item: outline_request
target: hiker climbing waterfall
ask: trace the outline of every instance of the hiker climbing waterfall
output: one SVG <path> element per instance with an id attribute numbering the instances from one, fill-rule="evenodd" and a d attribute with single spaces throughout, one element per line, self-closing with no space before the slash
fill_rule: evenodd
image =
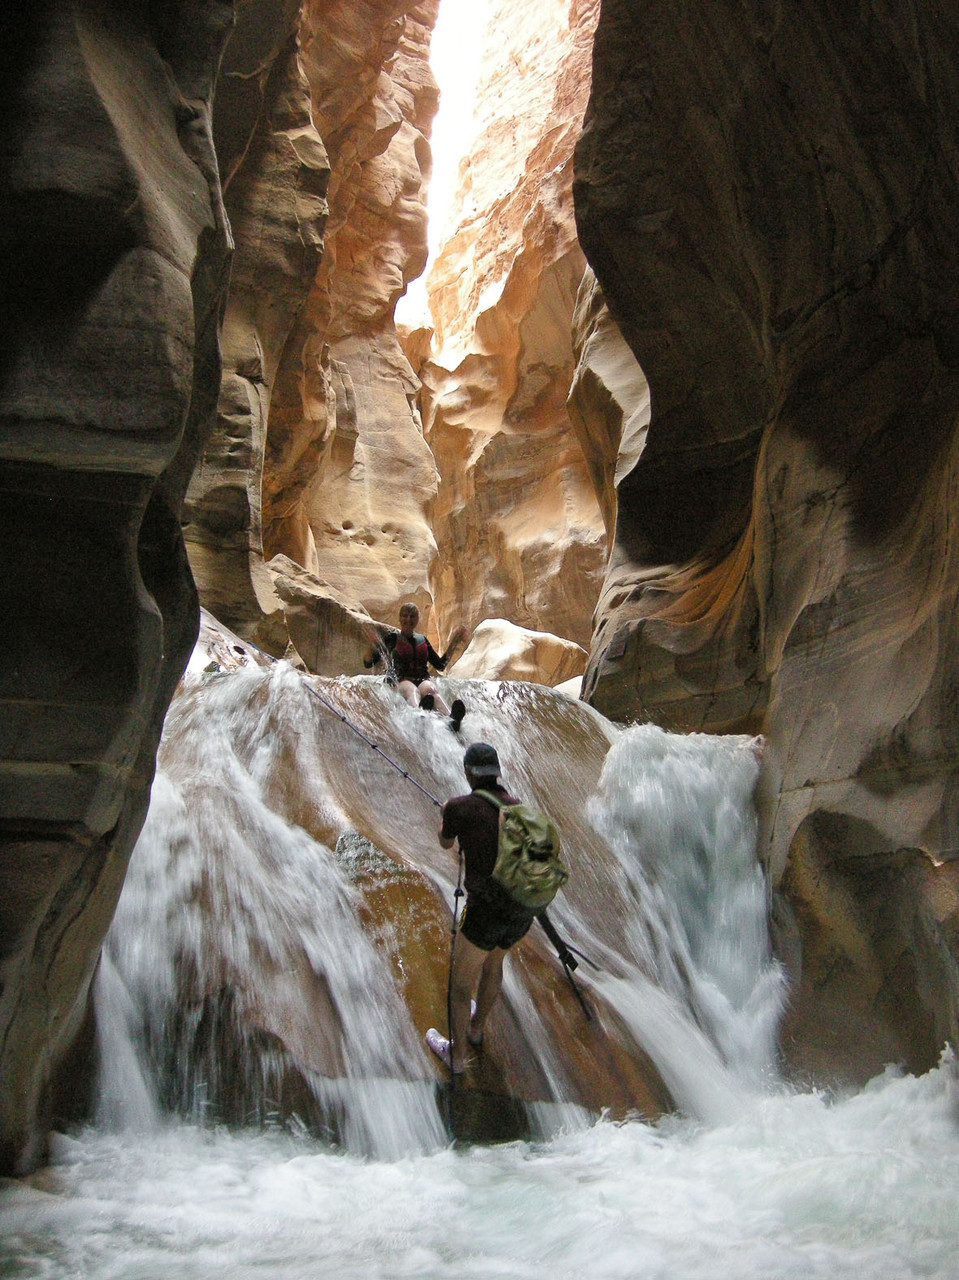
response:
<path id="1" fill-rule="evenodd" d="M 492 745 L 480 741 L 469 746 L 462 762 L 471 793 L 454 798 L 445 805 L 439 840 L 444 849 L 458 843 L 465 870 L 466 905 L 458 926 L 454 909 L 448 1017 L 450 1036 L 446 1039 L 432 1026 L 426 1034 L 427 1044 L 455 1075 L 463 1073 L 469 1049 L 481 1051 L 487 1019 L 501 991 L 504 960 L 508 951 L 529 931 L 538 911 L 544 909 L 569 875 L 558 859 L 559 839 L 554 827 L 543 815 L 534 815 L 540 827 L 540 857 L 533 859 L 531 873 L 526 829 L 518 841 L 503 842 L 503 816 L 520 803 L 502 784 L 498 754 Z M 507 874 L 503 865 L 510 850 L 514 855 Z M 531 811 L 521 806 L 519 816 Z"/>
<path id="2" fill-rule="evenodd" d="M 199 653 L 168 715 L 149 815 L 129 870 L 97 978 L 98 1126 L 58 1138 L 60 1163 L 35 1184 L 8 1188 L 0 1234 L 17 1274 L 165 1273 L 205 1280 L 212 1274 L 400 1274 L 562 1272 L 614 1280 L 643 1273 L 766 1280 L 798 1274 L 821 1280 L 954 1275 L 957 1178 L 954 1058 L 920 1080 L 891 1074 L 842 1102 L 777 1086 L 774 1054 L 783 976 L 769 952 L 765 885 L 755 857 L 755 739 L 670 735 L 647 725 L 620 731 L 579 701 L 531 684 L 446 680 L 470 704 L 470 726 L 494 751 L 508 789 L 555 818 L 571 878 L 550 908 L 559 929 L 597 963 L 583 978 L 588 1017 L 537 923 L 511 949 L 500 994 L 483 1024 L 483 1051 L 453 1085 L 422 1036 L 446 1020 L 447 948 L 458 860 L 435 839 L 440 799 L 463 792 L 463 748 L 438 717 L 420 714 L 374 677 L 316 680 L 254 654 L 240 670 L 234 638 Z M 507 1225 L 532 1196 L 548 1195 L 550 1213 L 523 1216 L 523 1233 Z M 717 1247 L 736 1264 L 717 1270 Z"/>
<path id="3" fill-rule="evenodd" d="M 277 1114 L 336 1135 L 358 1153 L 428 1146 L 437 1141 L 437 1088 L 449 1072 L 423 1042 L 429 1028 L 458 1037 L 472 1063 L 455 1088 L 475 1100 L 456 1136 L 544 1134 L 585 1124 L 600 1111 L 655 1116 L 677 1104 L 699 1115 L 727 1114 L 741 1092 L 774 1075 L 774 1032 L 782 983 L 767 946 L 763 877 L 755 861 L 751 794 L 758 768 L 750 739 L 677 738 L 652 729 L 617 730 L 585 705 L 541 686 L 446 679 L 450 693 L 468 700 L 475 747 L 467 754 L 439 717 L 422 715 L 376 677 L 307 678 L 284 662 L 209 672 L 209 651 L 198 657 L 167 718 L 151 812 L 109 937 L 102 995 L 103 1062 L 134 1067 L 158 1105 L 216 1117 Z M 555 820 L 570 881 L 550 908 L 556 929 L 530 927 L 539 905 L 506 911 L 506 932 L 495 935 L 474 876 L 489 876 L 499 823 L 497 802 L 518 797 Z M 463 849 L 468 903 L 463 934 L 456 938 L 458 1014 L 448 1017 L 448 946 L 460 862 L 433 836 L 445 798 L 442 837 Z M 578 993 L 569 979 L 571 952 L 564 937 L 594 961 Z M 477 824 L 488 832 L 479 863 L 468 854 Z M 714 940 L 729 935 L 737 968 L 724 961 Z"/>

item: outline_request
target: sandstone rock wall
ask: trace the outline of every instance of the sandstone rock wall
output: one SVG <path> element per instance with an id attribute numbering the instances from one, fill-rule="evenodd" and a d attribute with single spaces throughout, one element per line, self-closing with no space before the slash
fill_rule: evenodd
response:
<path id="1" fill-rule="evenodd" d="M 436 1 L 376 0 L 362 6 L 247 2 L 227 54 L 216 137 L 237 250 L 224 334 L 225 370 L 217 432 L 194 479 L 187 515 L 190 555 L 204 604 L 233 628 L 279 653 L 289 640 L 289 618 L 277 581 L 290 561 L 314 578 L 317 597 L 392 622 L 403 599 L 416 600 L 426 628 L 442 647 L 454 626 L 496 616 L 586 642 L 605 557 L 605 538 L 583 457 L 564 406 L 573 367 L 569 320 L 585 262 L 576 242 L 571 199 L 571 154 L 586 103 L 589 49 L 598 6 L 551 0 L 491 16 L 479 133 L 461 195 L 462 221 L 432 276 L 437 342 L 429 359 L 423 333 L 400 346 L 393 318 L 397 300 L 426 264 L 426 188 L 431 166 L 428 141 L 438 93 L 427 61 Z M 510 57 L 503 57 L 502 31 L 510 30 Z"/>
<path id="2" fill-rule="evenodd" d="M 212 419 L 219 379 L 218 325 L 226 286 L 229 236 L 220 197 L 210 122 L 211 93 L 232 10 L 221 3 L 40 2 L 30 6 L 5 6 L 1 14 L 0 169 L 0 557 L 2 561 L 3 658 L 0 669 L 0 1172 L 27 1169 L 41 1157 L 49 1115 L 52 1078 L 82 1019 L 86 991 L 147 804 L 161 722 L 196 635 L 197 602 L 178 522 L 183 495 Z"/>
<path id="3" fill-rule="evenodd" d="M 435 548 L 425 510 L 435 490 L 435 469 L 413 400 L 418 385 L 396 339 L 391 310 L 406 283 L 426 263 L 424 181 L 429 170 L 428 134 L 437 94 L 426 60 L 436 4 L 381 0 L 365 4 L 263 4 L 249 0 L 229 49 L 218 110 L 218 141 L 237 253 L 224 336 L 226 362 L 217 433 L 194 481 L 188 515 L 190 552 L 204 604 L 236 629 L 282 653 L 287 637 L 286 620 L 265 561 L 281 553 L 319 578 L 330 595 L 379 613 L 394 613 L 398 599 L 412 596 L 428 611 L 427 570 Z"/>
<path id="4" fill-rule="evenodd" d="M 308 74 L 315 89 L 317 124 L 327 141 L 334 167 L 331 222 L 324 257 L 285 365 L 270 428 L 270 478 L 265 500 L 268 515 L 267 554 L 282 552 L 318 576 L 338 597 L 392 620 L 401 599 L 416 599 L 428 621 L 427 567 L 435 549 L 427 515 L 436 480 L 433 460 L 424 440 L 415 401 L 417 381 L 398 343 L 392 311 L 407 282 L 422 271 L 426 258 L 425 184 L 430 164 L 428 137 L 438 93 L 426 59 L 437 4 L 383 4 L 375 22 L 342 5 L 351 44 L 334 44 L 317 17 L 307 53 Z M 324 398 L 334 412 L 326 417 L 327 444 L 320 457 L 306 446 L 309 426 L 322 423 Z M 331 64 L 331 48 L 341 60 L 347 47 L 349 65 Z M 321 382 L 316 378 L 316 364 L 329 370 Z"/>
<path id="5" fill-rule="evenodd" d="M 524 6 L 491 6 L 478 95 L 477 135 L 462 169 L 458 222 L 426 281 L 435 328 L 431 354 L 417 370 L 423 381 L 423 421 L 441 478 L 431 517 L 440 552 L 429 578 L 444 639 L 459 619 L 470 624 L 500 616 L 522 626 L 553 632 L 585 645 L 605 559 L 605 536 L 582 450 L 571 427 L 566 402 L 574 364 L 569 325 L 585 263 L 576 240 L 571 197 L 571 163 L 589 88 L 589 58 L 597 4 L 541 0 Z"/>
<path id="6" fill-rule="evenodd" d="M 191 482 L 184 518 L 190 560 L 204 603 L 218 616 L 231 619 L 263 642 L 283 649 L 285 637 L 282 609 L 263 561 L 262 492 L 267 431 L 272 395 L 287 342 L 319 265 L 328 210 L 326 195 L 330 166 L 323 142 L 313 123 L 312 104 L 298 37 L 299 3 L 259 3 L 249 0 L 240 9 L 237 28 L 227 47 L 216 98 L 215 135 L 227 209 L 236 246 L 223 333 L 223 369 L 216 428 Z"/>
<path id="7" fill-rule="evenodd" d="M 577 154 L 576 203 L 581 240 L 619 327 L 650 383 L 651 417 L 639 457 L 619 480 L 616 538 L 585 684 L 592 702 L 609 715 L 649 717 L 670 728 L 761 727 L 767 738 L 764 856 L 796 906 L 799 933 L 821 958 L 817 982 L 828 978 L 830 948 L 855 914 L 861 946 L 838 945 L 834 1003 L 858 1029 L 841 1051 L 847 1066 L 869 1039 L 899 1045 L 904 1062 L 928 1066 L 957 1017 L 955 953 L 934 943 L 922 949 L 922 975 L 905 975 L 906 915 L 940 938 L 930 887 L 948 874 L 913 850 L 948 859 L 959 846 L 956 795 L 957 701 L 955 695 L 957 559 L 953 519 L 957 483 L 959 210 L 959 17 L 928 0 L 891 6 L 876 0 L 847 11 L 812 0 L 783 5 L 721 3 L 696 9 L 673 0 L 603 0 L 587 126 Z M 805 886 L 828 870 L 842 887 L 809 909 Z M 911 904 L 892 929 L 875 902 L 901 889 Z"/>

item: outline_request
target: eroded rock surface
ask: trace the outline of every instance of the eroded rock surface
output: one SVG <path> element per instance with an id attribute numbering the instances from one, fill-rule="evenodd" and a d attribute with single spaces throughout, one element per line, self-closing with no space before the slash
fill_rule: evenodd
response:
<path id="1" fill-rule="evenodd" d="M 3 611 L 0 916 L 0 1172 L 28 1169 L 41 1157 L 49 1114 L 51 1077 L 82 1020 L 86 991 L 146 807 L 163 716 L 196 635 L 197 602 L 178 524 L 183 495 L 212 419 L 219 380 L 218 322 L 226 285 L 229 237 L 220 197 L 210 124 L 211 91 L 232 11 L 222 4 L 76 3 L 4 7 L 0 28 L 3 55 L 0 189 L 0 319 L 0 511 Z"/>
<path id="2" fill-rule="evenodd" d="M 586 104 L 591 41 L 598 10 L 596 3 L 539 0 L 520 7 L 502 5 L 491 9 L 478 91 L 477 139 L 471 147 L 459 195 L 460 218 L 426 281 L 435 325 L 432 353 L 417 370 L 423 381 L 424 426 L 441 476 L 432 523 L 440 552 L 429 576 L 443 638 L 460 620 L 472 625 L 484 618 L 506 617 L 520 626 L 557 633 L 585 646 L 605 558 L 605 536 L 581 447 L 570 424 L 566 401 L 574 364 L 569 325 L 585 263 L 576 238 L 571 196 L 572 154 Z"/>
<path id="3" fill-rule="evenodd" d="M 582 674 L 586 664 L 586 651 L 571 641 L 548 633 L 521 628 L 504 619 L 489 619 L 481 623 L 474 632 L 466 650 L 447 673 L 459 679 L 523 680 L 555 687 Z"/>
<path id="4" fill-rule="evenodd" d="M 413 597 L 428 608 L 427 570 L 435 548 L 426 512 L 437 478 L 414 403 L 418 383 L 396 339 L 391 315 L 397 298 L 426 260 L 424 183 L 429 169 L 428 133 L 438 94 L 426 60 L 436 2 L 377 0 L 358 11 L 352 4 L 247 4 L 227 54 L 217 136 L 237 254 L 224 330 L 225 369 L 217 432 L 191 488 L 188 540 L 204 603 L 234 628 L 282 653 L 286 642 L 284 613 L 264 562 L 281 553 L 324 581 L 344 600 L 362 599 L 373 613 L 393 614 L 400 598 Z"/>
<path id="5" fill-rule="evenodd" d="M 908 847 L 943 854 L 959 847 L 955 780 L 958 703 L 955 694 L 957 562 L 954 529 L 959 368 L 957 341 L 959 18 L 934 3 L 868 4 L 847 15 L 814 0 L 787 6 L 723 4 L 697 9 L 672 1 L 605 0 L 597 36 L 591 109 L 577 156 L 576 201 L 581 240 L 619 327 L 650 383 L 651 417 L 641 455 L 619 482 L 616 538 L 584 690 L 596 706 L 615 717 L 650 717 L 668 727 L 719 729 L 760 726 L 767 739 L 764 853 L 777 880 L 797 856 L 798 832 L 830 828 L 826 862 L 852 858 L 857 902 L 877 897 L 862 881 L 894 885 L 887 860 Z M 925 980 L 948 1004 L 910 1041 L 909 1065 L 928 1065 L 955 1016 L 955 953 L 933 946 L 924 951 Z M 877 973 L 895 969 L 882 912 L 862 916 L 862 942 Z M 866 999 L 863 1021 L 844 1051 L 847 1067 L 872 1035 L 886 1037 L 879 1011 Z M 840 894 L 818 908 L 818 929 L 844 934 Z M 930 891 L 927 875 L 909 880 L 917 901 Z"/>
<path id="6" fill-rule="evenodd" d="M 571 196 L 571 156 L 585 106 L 596 4 L 546 0 L 525 8 L 521 23 L 505 11 L 490 16 L 478 135 L 461 195 L 462 220 L 432 275 L 436 336 L 431 355 L 429 331 L 397 338 L 393 309 L 426 260 L 426 189 L 431 163 L 428 143 L 438 93 L 427 59 L 438 4 L 377 0 L 358 15 L 350 4 L 293 6 L 276 0 L 266 23 L 260 3 L 241 9 L 239 30 L 227 53 L 217 131 L 227 204 L 237 244 L 234 283 L 224 327 L 225 372 L 218 425 L 190 493 L 188 543 L 203 602 L 230 626 L 280 654 L 289 628 L 266 563 L 282 555 L 325 584 L 331 597 L 390 622 L 404 599 L 417 601 L 425 627 L 441 649 L 455 626 L 497 615 L 586 644 L 605 554 L 605 538 L 583 455 L 564 406 L 574 363 L 568 324 L 585 262 L 576 242 Z M 512 57 L 503 58 L 504 30 L 510 30 Z"/>

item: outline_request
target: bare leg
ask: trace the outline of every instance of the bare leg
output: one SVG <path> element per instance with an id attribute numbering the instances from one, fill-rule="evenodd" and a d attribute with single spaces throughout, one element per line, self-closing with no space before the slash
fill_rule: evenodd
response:
<path id="1" fill-rule="evenodd" d="M 444 716 L 450 716 L 450 709 L 444 700 L 438 692 L 432 681 L 427 680 L 422 682 L 418 687 L 419 698 L 426 694 L 431 694 L 434 698 L 434 709 Z"/>
<path id="2" fill-rule="evenodd" d="M 413 707 L 418 706 L 419 701 L 419 697 L 416 686 L 410 681 L 403 680 L 399 682 L 396 687 L 401 696 Z"/>
<path id="3" fill-rule="evenodd" d="M 484 1031 L 486 1020 L 500 993 L 502 985 L 503 965 L 506 954 L 505 950 L 495 949 L 486 955 L 486 959 L 481 970 L 478 991 L 476 997 L 476 1011 L 471 1021 L 470 1027 L 475 1037 L 481 1036 Z"/>
<path id="4" fill-rule="evenodd" d="M 460 1071 L 465 1064 L 469 1046 L 467 1036 L 470 1020 L 470 1003 L 489 953 L 468 942 L 460 933 L 455 940 L 451 978 L 452 1025 L 450 1029 L 452 1043 L 453 1071 Z"/>

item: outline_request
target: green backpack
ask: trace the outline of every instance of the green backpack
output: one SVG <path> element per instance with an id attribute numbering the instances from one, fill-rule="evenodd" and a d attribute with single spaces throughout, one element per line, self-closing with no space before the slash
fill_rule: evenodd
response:
<path id="1" fill-rule="evenodd" d="M 534 913 L 545 909 L 569 879 L 569 873 L 560 858 L 560 836 L 552 820 L 538 809 L 522 803 L 509 804 L 487 791 L 475 791 L 499 809 L 499 826 L 497 860 L 491 876 L 515 902 Z"/>

